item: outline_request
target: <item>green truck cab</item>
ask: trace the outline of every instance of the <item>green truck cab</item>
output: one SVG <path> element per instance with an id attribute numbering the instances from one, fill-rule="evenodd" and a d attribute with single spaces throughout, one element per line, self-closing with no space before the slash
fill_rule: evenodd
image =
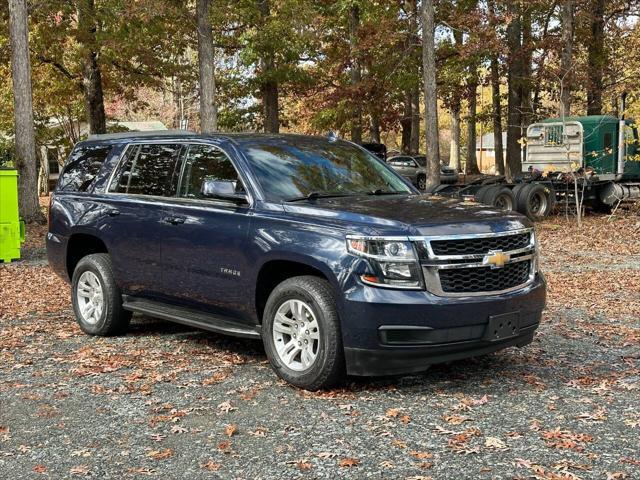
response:
<path id="1" fill-rule="evenodd" d="M 640 180 L 640 169 L 638 135 L 637 127 L 632 119 L 623 120 L 607 115 L 567 117 L 564 119 L 554 118 L 530 125 L 527 130 L 525 160 L 523 164 L 523 170 L 527 171 L 531 169 L 548 172 L 569 172 L 583 168 L 592 171 L 601 180 Z M 621 139 L 624 149 L 620 152 Z M 622 137 L 620 132 L 622 125 Z"/>

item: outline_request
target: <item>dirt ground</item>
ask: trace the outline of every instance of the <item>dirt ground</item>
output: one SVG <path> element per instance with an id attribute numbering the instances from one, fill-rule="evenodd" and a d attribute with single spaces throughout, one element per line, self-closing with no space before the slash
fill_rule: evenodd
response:
<path id="1" fill-rule="evenodd" d="M 621 211 L 617 217 L 589 216 L 579 231 L 574 221 L 555 216 L 538 225 L 549 292 L 548 307 L 534 343 L 522 349 L 510 349 L 493 355 L 436 366 L 422 375 L 374 379 L 351 379 L 344 388 L 312 394 L 281 383 L 270 369 L 260 342 L 233 339 L 135 315 L 130 334 L 117 338 L 86 337 L 75 324 L 70 307 L 68 287 L 52 273 L 46 263 L 43 238 L 47 227 L 30 228 L 23 261 L 0 266 L 0 479 L 49 478 L 337 478 L 612 479 L 640 479 L 640 219 L 636 213 Z"/>

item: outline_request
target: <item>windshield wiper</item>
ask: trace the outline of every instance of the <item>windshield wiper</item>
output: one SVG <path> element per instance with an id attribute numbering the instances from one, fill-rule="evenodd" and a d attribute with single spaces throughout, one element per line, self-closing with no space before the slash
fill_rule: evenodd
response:
<path id="1" fill-rule="evenodd" d="M 381 189 L 377 189 L 366 193 L 368 194 L 366 195 L 376 195 L 374 196 L 382 195 L 394 195 L 407 194 L 410 192 L 394 191 L 386 191 Z"/>
<path id="2" fill-rule="evenodd" d="M 329 193 L 311 192 L 304 196 L 290 198 L 283 201 L 288 202 L 294 202 L 308 200 L 312 200 L 320 198 L 330 198 L 345 197 L 355 195 L 352 193 Z"/>

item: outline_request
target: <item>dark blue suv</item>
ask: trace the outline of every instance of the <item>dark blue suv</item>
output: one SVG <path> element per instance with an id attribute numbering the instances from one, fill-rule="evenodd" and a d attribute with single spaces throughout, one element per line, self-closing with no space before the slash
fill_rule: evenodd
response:
<path id="1" fill-rule="evenodd" d="M 545 282 L 539 270 L 536 238 L 531 223 L 521 215 L 497 211 L 471 202 L 422 195 L 383 162 L 359 146 L 341 140 L 289 135 L 202 135 L 181 132 L 133 133 L 98 136 L 77 144 L 63 170 L 51 200 L 48 254 L 52 268 L 72 283 L 73 308 L 82 330 L 95 336 L 125 333 L 133 311 L 229 335 L 262 339 L 268 357 L 279 377 L 308 390 L 334 385 L 346 375 L 402 374 L 425 370 L 429 364 L 473 356 L 531 342 L 545 304 Z"/>

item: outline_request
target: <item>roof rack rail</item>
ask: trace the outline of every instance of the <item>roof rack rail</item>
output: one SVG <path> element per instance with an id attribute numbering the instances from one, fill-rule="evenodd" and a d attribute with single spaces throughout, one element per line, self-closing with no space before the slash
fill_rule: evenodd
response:
<path id="1" fill-rule="evenodd" d="M 88 140 L 102 140 L 119 139 L 135 137 L 173 136 L 190 136 L 197 135 L 197 133 L 192 131 L 175 129 L 171 130 L 158 130 L 136 131 L 128 131 L 103 134 L 91 134 L 88 136 Z"/>

